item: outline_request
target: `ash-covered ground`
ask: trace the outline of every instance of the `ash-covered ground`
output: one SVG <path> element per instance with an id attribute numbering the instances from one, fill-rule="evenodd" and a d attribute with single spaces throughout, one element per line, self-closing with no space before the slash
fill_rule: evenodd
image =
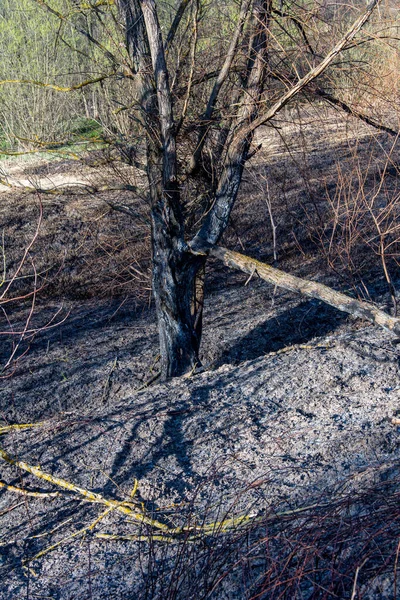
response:
<path id="1" fill-rule="evenodd" d="M 1 439 L 9 455 L 111 500 L 127 501 L 136 479 L 139 486 L 134 500 L 143 502 L 147 514 L 172 528 L 183 524 L 221 521 L 222 515 L 251 516 L 250 520 L 315 504 L 326 504 L 398 478 L 400 432 L 392 420 L 400 411 L 399 353 L 388 334 L 366 324 L 350 322 L 334 310 L 284 294 L 274 294 L 260 282 L 245 287 L 238 284 L 210 295 L 206 309 L 205 373 L 140 390 L 157 352 L 157 333 L 152 313 L 134 315 L 125 304 L 115 315 L 114 306 L 80 306 L 60 328 L 38 340 L 12 377 L 2 382 L 2 415 L 5 423 L 45 422 L 32 430 L 11 432 Z M 86 501 L 81 495 L 61 488 L 59 496 L 42 499 L 1 490 L 1 598 L 105 598 L 162 597 L 162 588 L 146 588 L 164 554 L 163 542 L 154 542 L 155 564 L 149 561 L 147 541 L 97 539 L 95 534 L 140 535 L 145 527 L 113 510 L 82 537 L 64 539 L 93 522 L 106 507 Z M 2 481 L 29 490 L 56 491 L 58 487 L 5 463 L 1 467 Z M 243 598 L 249 583 L 233 573 L 222 580 L 209 597 Z M 30 563 L 25 562 L 64 538 L 63 543 Z M 175 597 L 188 598 L 187 581 Z M 209 583 L 203 583 L 195 597 L 202 598 Z M 306 586 L 298 597 L 315 598 Z M 162 578 L 172 577 L 170 570 L 163 566 Z M 169 541 L 168 553 L 180 543 Z M 365 584 L 369 590 L 374 585 L 374 578 Z M 388 546 L 383 553 L 394 553 Z"/>
<path id="2" fill-rule="evenodd" d="M 232 274 L 213 263 L 209 265 L 202 352 L 204 372 L 162 384 L 145 385 L 157 372 L 158 339 L 154 311 L 150 305 L 148 241 L 140 226 L 109 210 L 98 195 L 42 197 L 43 223 L 30 256 L 43 286 L 31 313 L 32 297 L 6 305 L 3 327 L 43 329 L 31 339 L 28 334 L 13 358 L 21 357 L 0 381 L 1 424 L 37 424 L 30 429 L 9 431 L 0 437 L 1 446 L 18 465 L 0 461 L 0 481 L 15 488 L 0 487 L 0 600 L 44 598 L 66 599 L 259 599 L 398 598 L 397 569 L 400 532 L 399 481 L 400 349 L 391 335 L 312 300 L 303 299 L 240 274 Z M 354 294 L 354 289 L 326 265 L 324 256 L 310 237 L 310 211 L 323 210 L 322 191 L 335 190 L 335 159 L 350 160 L 353 151 L 346 128 L 338 129 L 336 143 L 327 147 L 312 118 L 299 137 L 309 140 L 309 155 L 284 155 L 274 136 L 246 173 L 244 185 L 225 244 L 272 261 L 273 245 L 264 188 L 254 186 L 269 178 L 268 190 L 274 211 L 280 266 L 300 276 L 312 278 Z M 37 198 L 13 191 L 1 193 L 6 262 L 12 276 L 22 252 L 34 234 L 39 211 Z M 365 276 L 363 289 L 385 308 L 388 298 L 380 270 L 371 269 Z M 3 336 L 0 348 L 1 365 L 6 364 L 13 352 L 13 336 Z M 17 293 L 29 294 L 32 272 L 24 265 Z M 55 180 L 69 164 L 46 166 L 46 177 Z M 374 143 L 363 128 L 358 143 L 366 152 Z M 397 170 L 388 174 L 387 188 L 396 193 Z M 23 181 L 43 173 L 28 166 Z M 301 163 L 304 170 L 294 169 L 292 161 Z M 41 470 L 26 472 L 27 465 Z"/>

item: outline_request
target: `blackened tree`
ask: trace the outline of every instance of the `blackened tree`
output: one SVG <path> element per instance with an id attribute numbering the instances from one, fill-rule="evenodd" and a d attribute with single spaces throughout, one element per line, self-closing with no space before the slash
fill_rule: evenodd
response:
<path id="1" fill-rule="evenodd" d="M 229 41 L 222 31 L 220 44 L 210 41 L 215 33 L 215 24 L 205 22 L 203 0 L 180 0 L 166 28 L 165 5 L 154 0 L 114 0 L 87 5 L 97 16 L 97 28 L 105 23 L 104 5 L 110 7 L 112 18 L 108 31 L 121 32 L 124 38 L 125 50 L 121 51 L 121 43 L 101 43 L 94 29 L 84 26 L 81 16 L 76 28 L 109 62 L 111 76 L 129 83 L 129 100 L 123 109 L 129 116 L 131 128 L 118 147 L 128 163 L 141 167 L 146 174 L 151 221 L 153 288 L 159 330 L 162 379 L 184 374 L 198 367 L 202 327 L 205 264 L 209 255 L 217 256 L 228 265 L 259 276 L 278 285 L 319 298 L 347 312 L 369 319 L 400 334 L 399 322 L 370 305 L 356 301 L 317 283 L 301 280 L 217 245 L 228 225 L 241 183 L 245 164 L 258 148 L 252 147 L 255 130 L 275 118 L 288 103 L 305 92 L 336 105 L 371 125 L 396 135 L 392 130 L 350 106 L 336 94 L 330 77 L 328 86 L 324 86 L 324 80 L 339 56 L 357 45 L 357 37 L 381 1 L 373 0 L 366 7 L 356 3 L 357 18 L 349 23 L 349 12 L 337 10 L 333 16 L 322 6 L 324 34 L 314 25 L 316 3 L 310 2 L 296 7 L 282 2 L 276 6 L 274 0 L 242 0 L 238 3 L 215 4 L 214 10 L 223 7 L 229 24 Z M 66 17 L 44 0 L 33 0 L 64 23 Z M 75 91 L 91 81 L 69 87 Z M 79 2 L 74 2 L 79 13 L 84 12 Z M 101 83 L 106 77 L 102 75 L 92 81 Z M 373 38 L 365 36 L 363 43 Z"/>
<path id="2" fill-rule="evenodd" d="M 180 3 L 168 35 L 164 41 L 155 0 L 118 0 L 119 13 L 125 29 L 126 43 L 134 75 L 138 80 L 136 106 L 139 123 L 146 133 L 146 169 L 150 194 L 153 262 L 153 285 L 160 339 L 161 371 L 163 378 L 180 375 L 198 366 L 201 335 L 204 265 L 210 252 L 239 268 L 249 271 L 257 269 L 257 265 L 216 246 L 225 230 L 240 187 L 244 166 L 250 155 L 255 130 L 269 121 L 292 99 L 324 73 L 339 54 L 350 44 L 369 18 L 380 0 L 373 0 L 340 40 L 319 60 L 312 50 L 301 20 L 292 17 L 290 25 L 296 29 L 312 54 L 314 66 L 302 77 L 295 81 L 288 79 L 287 90 L 271 104 L 267 100 L 272 77 L 273 20 L 278 16 L 284 16 L 283 10 L 274 7 L 272 0 L 242 0 L 230 44 L 213 77 L 214 83 L 205 105 L 192 129 L 192 152 L 187 152 L 187 137 L 181 134 L 188 103 L 194 95 L 195 40 L 192 39 L 191 58 L 184 101 L 176 102 L 172 91 L 168 54 L 185 10 L 194 6 L 194 37 L 200 4 L 184 0 Z M 196 184 L 200 179 L 203 185 L 201 201 L 193 202 L 186 195 L 196 192 Z M 201 212 L 199 228 L 193 228 L 193 213 Z M 245 64 L 240 64 L 239 49 L 245 49 Z M 281 283 L 287 286 L 288 280 L 283 276 Z M 180 152 L 179 143 L 186 146 Z M 181 114 L 177 115 L 177 104 Z"/>

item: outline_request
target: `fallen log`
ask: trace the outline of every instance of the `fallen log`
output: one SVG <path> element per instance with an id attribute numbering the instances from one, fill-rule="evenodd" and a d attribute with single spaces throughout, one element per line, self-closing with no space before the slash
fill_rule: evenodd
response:
<path id="1" fill-rule="evenodd" d="M 248 256 L 219 246 L 214 246 L 208 250 L 209 255 L 221 260 L 228 267 L 240 270 L 250 275 L 256 275 L 269 283 L 287 290 L 320 300 L 339 310 L 358 318 L 363 318 L 379 326 L 400 336 L 400 319 L 393 317 L 382 311 L 370 303 L 352 298 L 325 285 L 314 281 L 303 279 L 285 272 Z"/>

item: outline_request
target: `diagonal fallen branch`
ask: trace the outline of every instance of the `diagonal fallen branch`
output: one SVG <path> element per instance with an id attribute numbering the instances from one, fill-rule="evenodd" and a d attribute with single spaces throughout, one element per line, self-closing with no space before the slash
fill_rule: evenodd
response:
<path id="1" fill-rule="evenodd" d="M 256 273 L 262 279 L 274 285 L 324 302 L 339 310 L 358 318 L 363 318 L 383 328 L 400 336 L 400 319 L 391 316 L 380 310 L 372 304 L 352 298 L 321 283 L 300 278 L 275 268 L 267 264 L 242 254 L 218 246 L 209 249 L 209 254 L 219 259 L 228 267 L 240 270 L 250 275 Z"/>
<path id="2" fill-rule="evenodd" d="M 0 447 L 0 457 L 8 463 L 21 469 L 45 481 L 69 491 L 83 496 L 87 501 L 101 504 L 114 509 L 128 516 L 135 521 L 141 523 L 149 525 L 163 531 L 169 531 L 169 526 L 152 519 L 146 515 L 131 502 L 122 502 L 112 499 L 108 499 L 99 494 L 76 485 L 64 479 L 57 477 L 45 472 L 38 466 L 32 466 L 25 462 L 13 458 Z"/>

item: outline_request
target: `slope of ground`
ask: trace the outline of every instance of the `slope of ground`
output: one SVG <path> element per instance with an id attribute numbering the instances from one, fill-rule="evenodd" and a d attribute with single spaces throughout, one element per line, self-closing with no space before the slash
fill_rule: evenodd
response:
<path id="1" fill-rule="evenodd" d="M 313 301 L 307 301 L 211 264 L 204 319 L 203 372 L 162 385 L 144 386 L 157 372 L 158 339 L 153 309 L 149 308 L 148 245 L 144 226 L 110 210 L 104 201 L 133 202 L 125 193 L 104 196 L 72 193 L 53 196 L 41 194 L 44 222 L 16 290 L 28 294 L 35 270 L 45 285 L 33 303 L 4 305 L 2 331 L 22 331 L 26 323 L 39 334 L 25 338 L 14 357 L 21 357 L 0 381 L 1 425 L 42 422 L 33 428 L 5 432 L 0 441 L 7 454 L 19 465 L 0 462 L 0 599 L 21 598 L 87 599 L 248 599 L 397 598 L 397 570 L 400 529 L 399 490 L 399 349 L 388 334 Z M 309 213 L 325 215 L 328 189 L 335 194 L 336 160 L 351 169 L 353 130 L 349 136 L 346 123 L 338 128 L 331 112 L 326 127 L 337 136 L 328 145 L 321 130 L 316 133 L 313 114 L 299 131 L 284 123 L 293 145 L 284 155 L 278 132 L 269 132 L 267 149 L 253 157 L 226 242 L 271 260 L 273 251 L 267 192 L 275 219 L 280 267 L 341 287 L 342 280 L 323 270 L 325 263 L 317 245 L 311 243 Z M 11 276 L 37 225 L 38 198 L 5 191 L 1 203 L 7 276 Z M 71 184 L 71 163 L 63 161 L 49 165 L 29 165 L 11 174 L 15 180 Z M 358 130 L 358 150 L 364 158 L 391 143 L 384 135 L 374 139 L 367 128 L 352 124 Z M 379 270 L 364 272 L 371 296 L 386 302 Z M 82 182 L 93 185 L 117 176 L 88 166 L 79 173 Z M 5 365 L 13 353 L 13 336 L 1 336 L 0 360 Z M 387 176 L 386 190 L 396 193 L 397 170 Z M 56 496 L 36 497 L 33 492 L 57 492 Z M 146 219 L 145 204 L 134 205 Z M 27 473 L 26 465 L 41 468 Z"/>
<path id="2" fill-rule="evenodd" d="M 369 509 L 376 524 L 377 505 L 350 507 L 349 501 L 365 490 L 390 484 L 394 490 L 383 490 L 387 502 L 398 494 L 399 431 L 392 421 L 399 412 L 400 381 L 398 351 L 384 332 L 357 323 L 352 326 L 317 303 L 305 303 L 289 296 L 277 295 L 273 309 L 268 291 L 256 281 L 252 289 L 236 288 L 210 296 L 207 315 L 213 329 L 206 342 L 207 346 L 227 349 L 212 357 L 217 368 L 192 377 L 138 391 L 144 361 L 149 364 L 156 351 L 156 332 L 152 317 L 102 311 L 92 306 L 36 345 L 10 381 L 3 381 L 2 403 L 4 423 L 44 421 L 43 425 L 28 431 L 15 431 L 2 438 L 8 453 L 55 476 L 119 501 L 127 501 L 135 480 L 139 481 L 135 500 L 143 502 L 148 514 L 172 528 L 186 523 L 222 521 L 224 516 L 250 515 L 254 519 L 312 505 L 333 505 L 337 522 L 367 514 Z M 261 547 L 245 578 L 238 576 L 236 561 L 246 557 L 242 529 L 235 528 L 234 537 L 243 547 L 226 561 L 219 557 L 221 571 L 214 582 L 209 555 L 209 579 L 196 581 L 199 589 L 195 594 L 196 561 L 181 539 L 169 542 L 96 539 L 97 532 L 115 535 L 149 535 L 148 529 L 113 510 L 83 537 L 64 539 L 95 521 L 105 508 L 87 502 L 79 495 L 61 489 L 58 498 L 25 497 L 4 489 L 1 493 L 1 598 L 122 598 L 201 597 L 215 585 L 211 598 L 247 598 L 245 589 L 262 584 L 262 576 L 278 558 Z M 378 589 L 377 595 L 359 597 L 391 597 L 396 546 L 394 541 L 400 533 L 398 513 L 394 510 L 390 527 L 394 539 L 382 549 L 385 559 L 377 566 L 369 563 L 359 579 L 360 590 Z M 339 577 L 341 560 L 354 570 L 371 552 L 343 540 L 341 550 L 333 540 L 338 566 L 330 580 L 322 567 L 320 583 L 333 591 L 342 579 L 342 599 L 351 595 L 350 575 Z M 3 463 L 1 480 L 29 490 L 56 491 L 58 487 Z M 300 579 L 298 596 L 290 589 L 283 598 L 325 598 L 315 591 L 314 573 Z M 182 588 L 167 597 L 164 585 L 173 585 L 177 553 L 184 549 L 177 577 Z M 236 305 L 245 291 L 253 300 L 232 315 L 230 301 Z M 29 563 L 23 562 L 63 539 L 64 543 Z M 223 546 L 230 534 L 220 535 L 216 526 L 214 544 Z M 204 559 L 204 536 L 200 536 L 197 568 Z M 317 318 L 327 333 L 315 338 Z M 393 575 L 382 589 L 380 571 Z M 275 596 L 271 589 L 265 597 L 277 598 L 282 591 L 278 585 Z M 335 503 L 347 498 L 340 514 Z M 225 570 L 229 572 L 217 586 L 216 582 Z M 236 350 L 232 345 L 233 327 L 236 335 Z M 253 522 L 251 535 L 260 537 Z M 192 580 L 187 581 L 187 570 L 193 569 Z M 327 552 L 316 544 L 315 553 Z M 313 523 L 315 513 L 306 516 Z"/>

